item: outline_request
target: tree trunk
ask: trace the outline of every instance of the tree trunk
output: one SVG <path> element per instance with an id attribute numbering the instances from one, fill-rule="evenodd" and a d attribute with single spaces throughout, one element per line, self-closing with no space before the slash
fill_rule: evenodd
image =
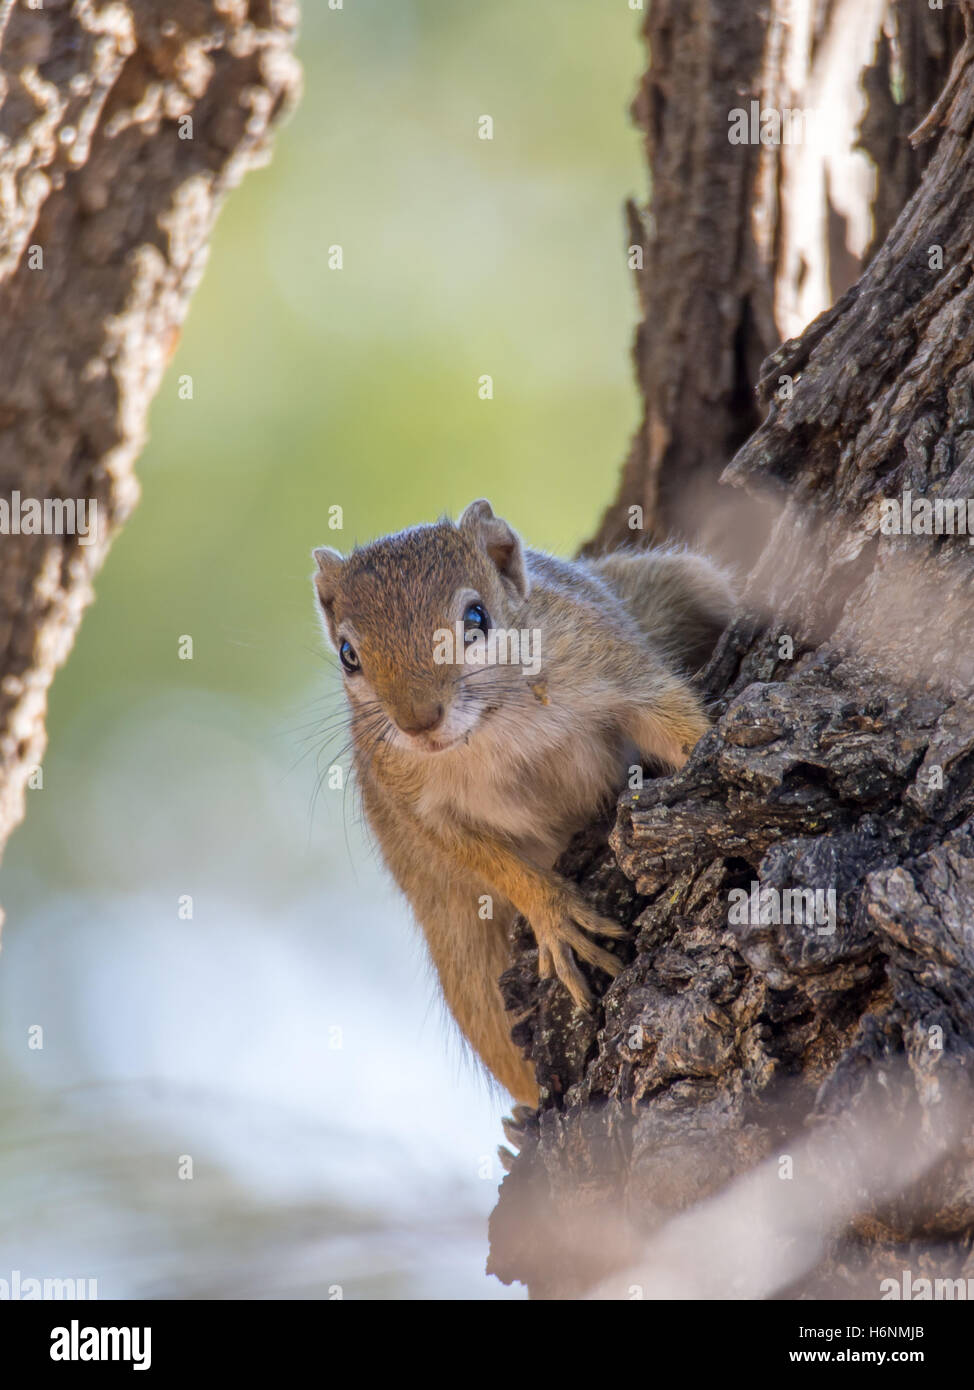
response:
<path id="1" fill-rule="evenodd" d="M 764 106 L 795 106 L 796 71 L 820 99 L 853 113 L 878 168 L 873 183 L 852 176 L 831 130 L 824 147 L 721 147 L 727 101 L 700 98 L 700 63 L 724 93 L 723 64 L 747 55 L 738 107 L 747 107 L 756 67 L 754 36 L 735 49 L 736 1 L 654 6 L 647 25 L 653 61 L 643 91 L 657 221 L 642 292 L 648 310 L 635 349 L 647 416 L 594 547 L 627 540 L 626 508 L 643 505 L 649 533 L 706 539 L 711 484 L 735 484 L 736 508 L 716 515 L 762 544 L 746 576 L 742 609 L 702 677 L 716 720 L 682 772 L 623 795 L 614 822 L 579 836 L 562 865 L 605 913 L 634 927 L 626 966 L 591 1017 L 576 1015 L 557 981 L 538 982 L 531 932 L 522 928 L 504 985 L 517 1037 L 537 1067 L 544 1101 L 536 1117 L 519 1113 L 510 1133 L 518 1149 L 492 1218 L 490 1270 L 542 1297 L 599 1294 L 879 1297 L 882 1278 L 974 1276 L 974 1127 L 970 1094 L 974 1049 L 974 556 L 967 535 L 925 534 L 922 505 L 908 534 L 893 533 L 913 499 L 959 499 L 974 525 L 974 287 L 974 42 L 957 15 L 859 3 L 854 31 L 868 10 L 877 43 L 829 34 L 848 7 L 822 4 L 802 28 L 798 4 L 772 3 L 760 67 Z M 778 323 L 843 288 L 837 302 L 763 363 L 754 406 L 745 387 L 755 350 Z M 725 225 L 733 260 L 710 257 L 711 219 L 689 188 L 706 198 L 736 187 L 741 211 Z M 692 112 L 693 157 L 664 157 L 680 112 Z M 905 142 L 956 55 L 949 83 L 917 139 L 939 138 L 913 152 Z M 655 29 L 686 24 L 677 62 Z M 870 104 L 857 112 L 853 50 Z M 857 280 L 869 240 L 883 244 Z M 876 235 L 861 218 L 861 198 L 871 203 Z M 941 531 L 962 517 L 942 505 Z M 674 256 L 693 274 L 674 277 Z"/>
<path id="2" fill-rule="evenodd" d="M 223 196 L 266 153 L 268 130 L 297 93 L 298 69 L 291 52 L 297 11 L 291 0 L 118 0 L 108 7 L 91 0 L 45 0 L 42 7 L 5 2 L 0 8 L 0 307 L 5 341 L 0 366 L 0 502 L 24 524 L 19 534 L 8 516 L 0 575 L 0 849 L 23 816 L 25 789 L 44 752 L 47 692 L 56 669 L 66 657 L 108 546 L 138 497 L 132 466 L 143 443 L 148 406 L 178 339 L 180 325 L 203 267 L 209 235 Z M 70 525 L 69 514 L 51 504 L 85 502 L 76 534 L 31 533 L 30 504 L 48 505 L 50 527 Z M 97 527 L 81 536 L 93 516 Z"/>
<path id="3" fill-rule="evenodd" d="M 916 187 L 928 156 L 907 140 L 942 90 L 964 28 L 958 12 L 920 14 L 912 0 L 777 0 L 766 17 L 759 7 L 719 0 L 652 0 L 643 32 L 652 58 L 632 110 L 644 137 L 653 191 L 650 210 L 628 205 L 629 241 L 643 316 L 633 351 L 644 412 L 614 499 L 586 551 L 594 553 L 639 540 L 688 539 L 748 570 L 766 542 L 774 514 L 758 499 L 744 500 L 718 483 L 724 466 L 763 419 L 754 391 L 761 360 L 850 287 Z M 798 122 L 788 143 L 731 145 L 731 112 L 748 109 L 753 99 L 762 110 L 810 112 L 807 124 Z"/>

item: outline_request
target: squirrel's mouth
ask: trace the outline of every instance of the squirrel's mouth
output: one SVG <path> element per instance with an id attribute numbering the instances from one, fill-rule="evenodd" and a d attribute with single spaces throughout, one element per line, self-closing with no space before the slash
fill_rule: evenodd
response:
<path id="1" fill-rule="evenodd" d="M 467 736 L 463 734 L 450 737 L 440 738 L 425 734 L 421 740 L 415 740 L 414 745 L 419 751 L 430 753 L 438 753 L 447 751 L 463 742 Z"/>
<path id="2" fill-rule="evenodd" d="M 469 710 L 465 718 L 451 724 L 448 720 L 446 727 L 441 725 L 427 731 L 415 734 L 406 734 L 400 729 L 399 733 L 401 742 L 407 745 L 412 752 L 419 754 L 439 754 L 467 745 L 483 725 L 500 706 L 496 704 L 487 704 L 477 709 L 472 719 Z M 462 726 L 457 728 L 457 722 Z"/>
<path id="3" fill-rule="evenodd" d="M 410 747 L 418 753 L 434 754 L 443 753 L 466 745 L 480 726 L 485 716 L 481 716 L 477 723 L 470 727 L 459 731 L 438 733 L 431 732 L 409 738 Z"/>

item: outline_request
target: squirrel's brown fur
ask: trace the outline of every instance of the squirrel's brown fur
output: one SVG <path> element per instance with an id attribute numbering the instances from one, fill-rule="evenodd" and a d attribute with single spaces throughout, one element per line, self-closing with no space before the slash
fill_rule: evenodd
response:
<path id="1" fill-rule="evenodd" d="M 620 926 L 603 918 L 552 867 L 574 833 L 619 792 L 633 757 L 670 769 L 679 768 L 709 723 L 686 673 L 703 663 L 733 611 L 732 592 L 723 574 L 704 557 L 681 550 L 628 551 L 572 563 L 524 548 L 515 532 L 482 500 L 470 504 L 460 519 L 415 527 L 355 550 L 346 558 L 326 547 L 316 551 L 315 585 L 329 635 L 336 647 L 349 642 L 360 669 L 346 676 L 355 762 L 365 814 L 393 876 L 413 906 L 454 1019 L 487 1068 L 520 1102 L 538 1103 L 533 1071 L 512 1041 L 497 979 L 509 963 L 508 932 L 515 910 L 524 914 L 538 941 L 540 972 L 557 975 L 579 1006 L 587 1006 L 590 993 L 575 956 L 614 975 L 620 962 L 590 938 L 623 936 Z M 436 633 L 453 632 L 471 603 L 483 604 L 491 627 L 537 633 L 540 668 L 526 673 L 523 664 L 468 665 L 434 660 Z"/>

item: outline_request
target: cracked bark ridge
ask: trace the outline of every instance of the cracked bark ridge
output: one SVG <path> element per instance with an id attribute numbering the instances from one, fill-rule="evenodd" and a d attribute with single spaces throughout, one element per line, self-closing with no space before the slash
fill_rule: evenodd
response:
<path id="1" fill-rule="evenodd" d="M 656 0 L 648 9 L 643 31 L 651 59 L 633 106 L 633 117 L 643 133 L 653 192 L 651 210 L 628 206 L 628 242 L 642 251 L 643 264 L 636 274 L 642 316 L 633 353 L 644 409 L 614 500 L 587 550 L 601 551 L 642 539 L 680 535 L 721 545 L 723 553 L 738 556 L 719 520 L 734 495 L 715 487 L 721 468 L 760 421 L 751 386 L 761 361 L 780 339 L 773 322 L 769 267 L 762 264 L 747 214 L 751 187 L 757 174 L 759 149 L 744 148 L 728 159 L 728 112 L 760 88 L 765 22 L 756 7 L 720 0 L 701 0 L 690 7 L 679 0 Z M 644 536 L 630 528 L 629 507 L 642 508 Z"/>
<path id="2" fill-rule="evenodd" d="M 74 536 L 3 535 L 0 573 L 0 848 L 23 815 L 26 780 L 44 755 L 46 698 L 54 672 L 67 655 L 108 545 L 138 498 L 132 466 L 144 441 L 146 417 L 205 261 L 208 237 L 225 192 L 267 155 L 269 129 L 297 96 L 299 73 L 292 51 L 297 11 L 291 0 L 118 0 L 109 6 L 90 0 L 46 0 L 42 8 L 4 5 L 0 41 L 0 313 L 6 344 L 0 364 L 0 498 L 85 499 L 97 503 L 98 540 L 82 546 Z"/>
<path id="3" fill-rule="evenodd" d="M 644 411 L 611 503 L 585 553 L 676 537 L 695 543 L 733 564 L 750 569 L 765 544 L 775 513 L 718 485 L 725 463 L 761 423 L 762 409 L 752 390 L 763 358 L 853 283 L 917 186 L 930 153 L 907 140 L 942 89 L 964 30 L 959 12 L 929 12 L 911 0 L 776 0 L 763 10 L 731 0 L 701 0 L 690 7 L 673 0 L 659 0 L 648 8 L 644 31 L 651 60 L 632 111 L 644 138 L 652 191 L 650 209 L 628 204 L 627 244 L 641 248 L 644 266 L 635 272 L 641 312 L 633 353 Z M 753 101 L 768 110 L 810 112 L 809 137 L 784 144 L 729 145 L 729 113 Z M 632 507 L 641 508 L 643 530 L 632 529 Z"/>
<path id="4" fill-rule="evenodd" d="M 623 796 L 608 842 L 635 895 L 635 955 L 569 1049 L 553 1001 L 534 984 L 527 947 L 504 982 L 512 1003 L 538 1020 L 524 1036 L 547 1095 L 505 1182 L 492 1221 L 491 1269 L 503 1279 L 526 1281 L 535 1297 L 577 1294 L 620 1269 L 652 1231 L 807 1134 L 880 1093 L 891 1145 L 909 1149 L 915 1135 L 953 1115 L 956 1131 L 948 1150 L 894 1198 L 864 1204 L 810 1256 L 800 1278 L 778 1295 L 878 1297 L 882 1277 L 974 1275 L 974 1135 L 969 1110 L 974 1055 L 974 551 L 966 535 L 886 534 L 881 525 L 883 498 L 974 499 L 974 63 L 966 51 L 922 182 L 858 284 L 764 365 L 760 388 L 768 416 L 725 471 L 728 483 L 777 497 L 779 517 L 746 586 L 743 615 L 724 636 L 703 677 L 717 720 L 682 772 Z M 836 927 L 733 918 L 731 891 L 759 888 L 834 891 Z M 599 889 L 612 863 L 593 849 L 596 870 L 567 861 L 587 892 Z M 792 399 L 777 398 L 783 372 L 795 380 Z"/>

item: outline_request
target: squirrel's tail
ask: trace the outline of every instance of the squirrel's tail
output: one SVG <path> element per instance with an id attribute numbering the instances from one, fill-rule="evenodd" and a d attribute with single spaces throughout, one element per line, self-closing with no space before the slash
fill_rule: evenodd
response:
<path id="1" fill-rule="evenodd" d="M 627 607 L 645 634 L 659 647 L 670 660 L 689 673 L 699 670 L 710 658 L 717 641 L 733 615 L 736 604 L 735 593 L 728 575 L 705 556 L 677 547 L 642 550 L 620 550 L 588 561 L 591 567 Z"/>

